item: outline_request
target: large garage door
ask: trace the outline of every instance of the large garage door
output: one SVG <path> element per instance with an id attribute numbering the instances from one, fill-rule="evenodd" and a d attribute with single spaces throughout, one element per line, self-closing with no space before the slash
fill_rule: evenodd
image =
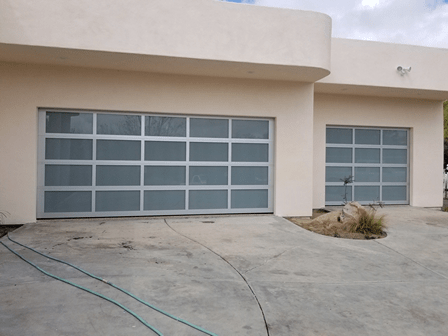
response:
<path id="1" fill-rule="evenodd" d="M 376 201 L 381 201 L 387 204 L 409 204 L 409 133 L 407 129 L 389 129 L 342 127 L 328 127 L 326 131 L 326 205 L 340 205 L 346 195 L 347 201 L 355 200 L 363 204 L 372 203 Z M 344 188 L 342 180 L 351 176 L 355 179 Z"/>
<path id="2" fill-rule="evenodd" d="M 243 213 L 262 213 L 273 212 L 273 121 L 265 119 L 198 117 L 146 114 L 94 112 L 70 112 L 50 110 L 40 110 L 39 115 L 38 218 L 121 216 L 178 214 Z"/>

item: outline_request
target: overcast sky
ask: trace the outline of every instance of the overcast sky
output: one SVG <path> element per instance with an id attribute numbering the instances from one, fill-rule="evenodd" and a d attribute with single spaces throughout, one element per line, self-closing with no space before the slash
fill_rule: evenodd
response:
<path id="1" fill-rule="evenodd" d="M 400 43 L 443 48 L 448 48 L 448 0 L 222 0 L 224 1 L 249 3 L 264 6 L 281 7 L 317 11 L 331 15 L 333 22 L 333 37 Z"/>

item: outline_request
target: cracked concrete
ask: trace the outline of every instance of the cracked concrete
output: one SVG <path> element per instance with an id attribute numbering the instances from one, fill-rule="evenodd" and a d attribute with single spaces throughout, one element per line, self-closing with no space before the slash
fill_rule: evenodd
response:
<path id="1" fill-rule="evenodd" d="M 398 206 L 381 209 L 389 223 L 388 237 L 380 240 L 355 241 L 317 235 L 276 216 L 227 216 L 81 220 L 45 221 L 24 226 L 11 234 L 13 238 L 42 252 L 75 264 L 124 288 L 162 309 L 220 335 L 267 335 L 267 323 L 270 336 L 285 335 L 445 335 L 448 328 L 448 214 L 437 210 Z M 108 302 L 45 276 L 0 246 L 0 335 L 150 335 L 154 334 L 133 317 Z M 4 237 L 0 240 L 50 272 L 115 299 L 140 315 L 166 335 L 204 335 L 199 332 L 157 313 L 101 282 L 91 279 L 67 266 L 56 263 L 13 244 Z"/>

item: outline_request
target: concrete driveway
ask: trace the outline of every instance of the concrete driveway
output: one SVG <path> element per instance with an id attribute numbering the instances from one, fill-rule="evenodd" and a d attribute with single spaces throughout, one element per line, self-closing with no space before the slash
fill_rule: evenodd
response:
<path id="1" fill-rule="evenodd" d="M 322 236 L 307 231 L 281 218 L 267 215 L 253 216 L 163 218 L 49 221 L 26 225 L 11 234 L 14 239 L 50 255 L 73 263 L 126 289 L 159 308 L 220 335 L 413 335 L 448 335 L 448 214 L 437 210 L 402 206 L 385 209 L 390 225 L 388 238 L 375 241 L 355 241 Z M 0 336 L 21 335 L 155 335 L 152 331 L 122 309 L 102 299 L 48 277 L 24 262 L 0 245 Z M 135 312 L 166 335 L 205 335 L 160 314 L 108 286 L 64 265 L 49 260 L 14 244 L 3 237 L 2 241 L 46 270 L 115 299 Z"/>

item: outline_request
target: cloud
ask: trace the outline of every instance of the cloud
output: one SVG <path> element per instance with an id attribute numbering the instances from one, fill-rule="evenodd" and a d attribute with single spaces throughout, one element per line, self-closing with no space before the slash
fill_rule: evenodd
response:
<path id="1" fill-rule="evenodd" d="M 236 2 L 252 3 L 256 5 L 264 6 L 290 8 L 304 10 L 310 10 L 325 13 L 331 16 L 333 20 L 333 36 L 337 37 L 399 43 L 445 48 L 448 48 L 448 0 L 341 0 L 337 1 L 327 0 L 231 0 Z"/>

